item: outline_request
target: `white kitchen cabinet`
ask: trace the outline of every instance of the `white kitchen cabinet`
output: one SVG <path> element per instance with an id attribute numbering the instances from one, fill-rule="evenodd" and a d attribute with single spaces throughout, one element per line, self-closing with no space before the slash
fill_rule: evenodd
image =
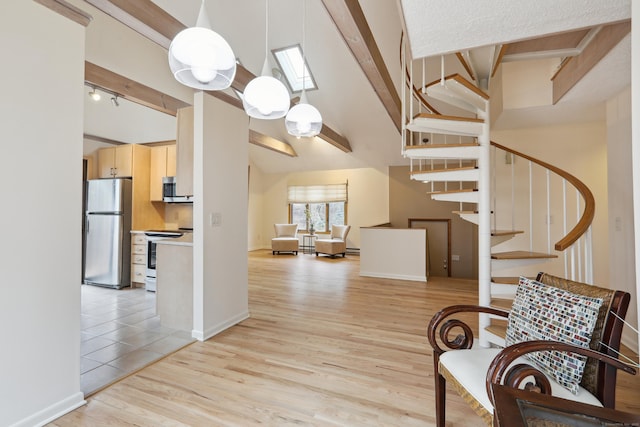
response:
<path id="1" fill-rule="evenodd" d="M 133 232 L 131 241 L 132 243 L 131 254 L 131 277 L 132 287 L 144 287 L 146 274 L 147 252 L 147 240 L 145 236 L 142 232 Z"/>

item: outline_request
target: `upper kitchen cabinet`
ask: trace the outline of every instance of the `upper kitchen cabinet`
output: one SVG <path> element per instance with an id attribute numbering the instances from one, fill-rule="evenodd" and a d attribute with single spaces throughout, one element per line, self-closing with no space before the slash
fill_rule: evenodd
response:
<path id="1" fill-rule="evenodd" d="M 186 107 L 177 110 L 177 126 L 176 155 L 177 159 L 176 170 L 176 192 L 178 196 L 193 196 L 193 166 L 194 116 L 194 107 Z"/>
<path id="2" fill-rule="evenodd" d="M 100 149 L 98 152 L 98 174 L 99 178 L 126 177 L 131 177 L 133 174 L 133 144 L 124 144 L 116 146 Z"/>
<path id="3" fill-rule="evenodd" d="M 162 178 L 168 176 L 176 176 L 176 144 L 170 145 L 151 147 L 150 176 L 150 201 L 162 201 L 163 197 L 162 184 Z"/>
<path id="4" fill-rule="evenodd" d="M 142 230 L 164 227 L 164 204 L 152 204 L 150 198 L 150 179 L 151 147 L 137 144 L 127 144 L 113 147 L 103 148 L 98 151 L 99 178 L 114 178 L 111 168 L 118 169 L 115 177 L 127 176 L 132 178 L 132 230 Z M 116 158 L 124 165 L 116 167 Z M 103 166 L 103 164 L 110 165 L 112 166 Z"/>

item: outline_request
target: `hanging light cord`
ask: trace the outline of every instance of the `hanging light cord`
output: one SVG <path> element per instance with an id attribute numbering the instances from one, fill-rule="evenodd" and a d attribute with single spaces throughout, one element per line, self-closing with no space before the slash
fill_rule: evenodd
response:
<path id="1" fill-rule="evenodd" d="M 302 92 L 304 95 L 306 87 L 305 83 L 306 78 L 305 74 L 306 70 L 306 49 L 305 51 L 306 45 L 306 29 L 305 25 L 306 21 L 306 0 L 303 0 L 303 9 L 302 30 L 303 34 L 302 35 L 302 57 L 303 61 L 302 86 Z"/>
<path id="2" fill-rule="evenodd" d="M 269 2 L 270 1 L 266 0 L 265 5 L 265 18 L 266 16 L 265 29 L 266 33 L 265 38 L 265 60 L 267 60 L 268 56 L 268 28 L 269 30 L 268 21 L 269 21 L 268 17 L 269 13 L 269 9 L 268 6 Z"/>

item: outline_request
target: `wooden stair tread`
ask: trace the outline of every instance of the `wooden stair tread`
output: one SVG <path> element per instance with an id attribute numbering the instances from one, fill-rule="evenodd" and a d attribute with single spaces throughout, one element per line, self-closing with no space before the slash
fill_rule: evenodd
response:
<path id="1" fill-rule="evenodd" d="M 464 87 L 468 90 L 485 99 L 489 100 L 489 95 L 460 75 L 460 74 L 456 73 L 445 77 L 445 82 L 454 81 Z M 440 80 L 439 79 L 427 85 L 427 88 L 440 84 Z"/>
<path id="2" fill-rule="evenodd" d="M 503 338 L 507 336 L 506 335 L 507 324 L 496 324 L 492 323 L 492 324 L 486 327 L 485 330 L 495 335 Z"/>
<path id="3" fill-rule="evenodd" d="M 494 253 L 491 255 L 491 259 L 501 260 L 520 259 L 546 259 L 557 258 L 557 255 L 536 252 L 522 251 L 511 251 L 509 252 Z"/>
<path id="4" fill-rule="evenodd" d="M 477 143 L 457 143 L 455 144 L 430 144 L 412 145 L 408 145 L 404 148 L 407 150 L 418 149 L 428 149 L 433 148 L 431 149 L 447 148 L 470 147 L 477 147 L 481 146 Z"/>
<path id="5" fill-rule="evenodd" d="M 476 192 L 479 190 L 475 189 L 459 189 L 455 190 L 440 191 L 430 192 L 426 193 L 432 195 L 439 194 L 448 194 L 463 193 L 467 193 Z"/>
<path id="6" fill-rule="evenodd" d="M 513 303 L 513 299 L 499 298 L 492 298 L 490 304 L 492 307 L 509 310 L 511 309 Z"/>
<path id="7" fill-rule="evenodd" d="M 504 284 L 518 285 L 519 283 L 519 277 L 517 276 L 512 276 L 510 277 L 492 277 L 491 280 L 493 283 Z"/>
<path id="8" fill-rule="evenodd" d="M 483 119 L 458 116 L 454 116 L 438 114 L 428 113 L 419 113 L 414 116 L 414 120 L 417 119 L 429 119 L 438 120 L 459 122 L 476 123 L 484 123 Z"/>
<path id="9" fill-rule="evenodd" d="M 409 174 L 413 175 L 434 173 L 447 172 L 452 172 L 479 169 L 475 166 L 468 166 L 464 167 L 444 168 L 417 171 L 413 171 Z"/>
<path id="10" fill-rule="evenodd" d="M 521 234 L 525 232 L 522 230 L 492 230 L 491 233 L 492 236 L 506 236 L 510 235 Z"/>

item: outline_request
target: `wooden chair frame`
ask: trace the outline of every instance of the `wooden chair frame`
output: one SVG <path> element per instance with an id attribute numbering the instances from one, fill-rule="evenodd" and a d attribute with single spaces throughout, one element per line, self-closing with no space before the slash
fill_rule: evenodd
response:
<path id="1" fill-rule="evenodd" d="M 584 355 L 597 362 L 597 370 L 595 386 L 591 393 L 607 408 L 614 408 L 616 379 L 618 369 L 635 375 L 635 370 L 619 361 L 616 354 L 620 347 L 621 334 L 624 323 L 620 320 L 625 318 L 631 295 L 621 291 L 612 291 L 613 293 L 603 327 L 597 350 L 577 347 L 569 344 L 550 341 L 531 341 L 516 344 L 505 348 L 494 359 L 487 373 L 487 391 L 492 405 L 493 401 L 491 383 L 501 383 L 504 377 L 505 384 L 514 387 L 518 387 L 525 377 L 535 377 L 535 383 L 527 388 L 550 395 L 550 387 L 545 376 L 534 367 L 527 365 L 519 365 L 508 371 L 509 365 L 517 358 L 527 353 L 548 350 L 568 351 Z M 434 315 L 429 324 L 427 332 L 428 338 L 433 350 L 436 402 L 436 426 L 445 427 L 446 380 L 439 371 L 439 358 L 446 351 L 472 348 L 474 339 L 472 329 L 466 323 L 449 317 L 455 314 L 464 313 L 483 313 L 506 318 L 510 315 L 508 311 L 496 308 L 473 305 L 458 305 L 445 308 Z M 556 281 L 578 283 L 539 273 L 536 280 L 543 280 L 546 275 Z M 463 332 L 449 340 L 450 333 L 459 329 Z"/>

